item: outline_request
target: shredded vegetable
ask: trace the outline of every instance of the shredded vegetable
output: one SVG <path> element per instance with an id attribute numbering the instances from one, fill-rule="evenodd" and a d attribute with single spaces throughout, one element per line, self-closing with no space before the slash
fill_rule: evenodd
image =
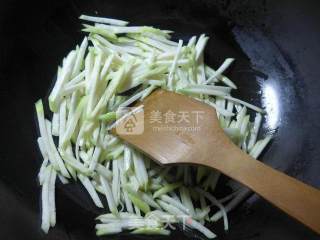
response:
<path id="1" fill-rule="evenodd" d="M 57 78 L 48 99 L 50 112 L 53 118 L 47 120 L 42 100 L 35 103 L 40 135 L 37 141 L 43 160 L 38 176 L 42 191 L 42 222 L 41 227 L 46 234 L 56 223 L 55 186 L 57 180 L 65 184 L 78 179 L 96 206 L 107 212 L 97 217 L 96 234 L 100 236 L 128 231 L 133 234 L 160 235 L 169 235 L 174 228 L 171 224 L 179 223 L 203 233 L 207 238 L 215 238 L 216 234 L 205 226 L 208 221 L 216 222 L 222 217 L 225 229 L 229 229 L 227 214 L 232 209 L 249 194 L 250 190 L 241 187 L 217 200 L 215 190 L 221 174 L 205 167 L 185 166 L 162 167 L 158 166 L 142 153 L 113 136 L 110 131 L 119 121 L 133 113 L 142 110 L 143 105 L 128 113 L 118 116 L 118 110 L 130 106 L 146 98 L 157 88 L 161 88 L 190 96 L 215 108 L 221 126 L 233 142 L 256 159 L 271 140 L 271 135 L 260 138 L 259 131 L 265 110 L 232 96 L 231 92 L 238 88 L 227 76 L 228 67 L 236 60 L 228 57 L 217 70 L 204 63 L 204 53 L 209 37 L 203 34 L 199 37 L 193 36 L 185 43 L 181 40 L 175 41 L 170 38 L 172 31 L 146 26 L 128 26 L 128 21 L 83 15 L 79 18 L 85 21 L 83 32 L 88 33 L 79 46 L 69 52 L 58 68 Z"/>

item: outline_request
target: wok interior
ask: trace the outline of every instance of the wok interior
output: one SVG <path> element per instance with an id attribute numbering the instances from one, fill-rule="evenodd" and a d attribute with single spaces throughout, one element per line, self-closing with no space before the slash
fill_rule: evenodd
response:
<path id="1" fill-rule="evenodd" d="M 239 1 L 191 1 L 187 3 L 180 1 L 173 2 L 167 1 L 78 1 L 57 2 L 38 2 L 36 10 L 28 3 L 13 2 L 10 4 L 4 0 L 3 9 L 8 10 L 2 15 L 1 28 L 4 32 L 1 44 L 6 47 L 1 55 L 1 78 L 5 88 L 1 95 L 4 105 L 2 120 L 6 137 L 1 140 L 5 147 L 2 151 L 3 169 L 0 187 L 4 192 L 4 201 L 14 213 L 4 209 L 4 215 L 8 215 L 9 221 L 21 227 L 20 236 L 31 236 L 35 239 L 43 239 L 39 231 L 39 189 L 35 180 L 40 163 L 36 142 L 37 131 L 35 125 L 33 103 L 49 89 L 57 66 L 66 52 L 81 41 L 80 24 L 77 18 L 82 13 L 94 14 L 128 20 L 134 25 L 151 25 L 165 29 L 171 29 L 176 32 L 175 37 L 185 40 L 196 34 L 207 33 L 211 38 L 206 49 L 207 63 L 215 67 L 219 66 L 226 57 L 236 57 L 236 62 L 227 74 L 240 88 L 236 93 L 244 99 L 266 108 L 267 112 L 263 131 L 276 131 L 276 137 L 261 159 L 276 168 L 298 177 L 310 184 L 319 187 L 320 181 L 316 172 L 320 147 L 315 146 L 319 127 L 314 110 L 319 109 L 319 101 L 316 97 L 320 89 L 320 83 L 314 79 L 319 75 L 319 69 L 311 67 L 319 51 L 312 47 L 314 43 L 308 33 L 315 30 L 312 24 L 302 18 L 309 25 L 306 30 L 296 23 L 299 10 L 283 11 L 290 1 L 285 1 L 279 6 L 273 2 L 249 1 L 245 6 Z M 221 239 L 283 239 L 317 239 L 314 234 L 258 197 L 254 195 L 229 215 L 232 229 L 225 235 L 220 224 L 212 226 Z M 76 239 L 94 239 L 93 220 L 96 210 L 76 185 L 57 189 L 58 227 L 49 234 L 68 239 L 68 234 Z M 308 8 L 302 3 L 291 6 L 308 10 L 312 16 L 312 2 Z M 8 240 L 16 232 L 9 228 L 2 233 Z M 174 232 L 169 238 L 184 238 L 182 232 Z M 293 39 L 291 32 L 305 33 L 306 37 L 297 36 Z M 306 49 L 301 54 L 292 49 Z M 190 231 L 187 235 L 194 237 L 196 233 Z M 280 17 L 282 13 L 286 15 L 286 21 Z M 134 238 L 122 234 L 120 238 Z M 314 38 L 320 39 L 319 30 Z"/>

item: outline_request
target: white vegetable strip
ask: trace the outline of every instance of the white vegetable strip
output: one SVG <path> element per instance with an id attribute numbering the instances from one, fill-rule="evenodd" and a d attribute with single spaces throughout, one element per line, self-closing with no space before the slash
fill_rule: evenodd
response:
<path id="1" fill-rule="evenodd" d="M 169 45 L 171 45 L 175 47 L 179 44 L 178 43 L 174 41 L 170 40 L 163 35 L 166 35 L 163 31 L 160 30 L 162 34 L 163 33 L 165 34 L 158 35 L 160 34 L 152 33 L 151 31 L 149 32 L 144 32 L 143 35 L 146 36 L 147 36 L 153 39 L 166 44 Z"/>
<path id="2" fill-rule="evenodd" d="M 268 135 L 270 136 L 265 137 L 263 140 L 259 140 L 252 149 L 249 154 L 254 158 L 257 158 L 261 153 L 270 141 L 271 141 L 272 137 L 272 136 Z"/>
<path id="3" fill-rule="evenodd" d="M 200 223 L 194 220 L 190 221 L 186 221 L 186 224 L 191 227 L 195 229 L 204 234 L 207 238 L 211 239 L 216 238 L 216 234 L 215 234 L 207 228 L 205 227 Z"/>
<path id="4" fill-rule="evenodd" d="M 190 215 L 190 210 L 179 201 L 165 194 L 161 196 L 160 199 L 176 207 L 185 213 L 185 214 Z"/>
<path id="5" fill-rule="evenodd" d="M 78 74 L 79 75 L 83 62 L 84 57 L 88 44 L 88 42 L 87 37 L 85 37 L 82 42 L 76 58 L 73 70 L 72 71 L 71 78 L 75 78 Z"/>
<path id="6" fill-rule="evenodd" d="M 62 155 L 62 157 L 66 163 L 67 163 L 78 171 L 86 175 L 89 175 L 90 173 L 89 169 L 87 168 L 80 162 L 72 156 L 68 154 L 65 152 L 63 152 Z"/>
<path id="7" fill-rule="evenodd" d="M 119 174 L 118 161 L 120 160 L 116 159 L 112 162 L 113 177 L 112 182 L 112 189 L 113 197 L 115 201 L 115 205 L 117 206 L 119 205 L 120 197 L 120 179 Z"/>
<path id="8" fill-rule="evenodd" d="M 230 117 L 234 116 L 234 113 L 230 112 L 232 111 L 225 110 L 225 109 L 218 106 L 214 103 L 210 101 L 206 100 L 205 99 L 205 103 L 209 104 L 210 105 L 215 108 L 217 112 L 223 115 L 223 116 Z"/>
<path id="9" fill-rule="evenodd" d="M 114 52 L 118 52 L 122 54 L 131 54 L 139 56 L 143 55 L 143 53 L 139 48 L 127 47 L 115 45 L 110 42 L 106 39 L 100 36 L 101 35 L 94 34 L 92 38 L 100 42 L 101 44 L 110 49 Z"/>
<path id="10" fill-rule="evenodd" d="M 192 217 L 195 213 L 195 212 L 193 204 L 191 199 L 190 194 L 188 189 L 184 187 L 181 187 L 180 190 L 180 195 L 182 203 L 189 211 L 189 213 Z"/>
<path id="11" fill-rule="evenodd" d="M 103 79 L 105 78 L 110 68 L 112 62 L 114 58 L 114 54 L 110 54 L 112 55 L 109 55 L 105 62 L 104 66 L 103 67 L 100 74 L 100 78 Z"/>
<path id="12" fill-rule="evenodd" d="M 46 147 L 42 138 L 43 137 L 38 137 L 37 141 L 39 149 L 43 158 L 43 159 L 47 159 L 48 157 L 48 153 Z"/>
<path id="13" fill-rule="evenodd" d="M 91 78 L 90 79 L 93 66 L 94 59 L 94 55 L 93 51 L 89 49 L 89 51 L 85 59 L 85 73 L 86 89 L 86 94 L 88 94 L 89 90 L 89 86 Z"/>
<path id="14" fill-rule="evenodd" d="M 107 180 L 102 176 L 100 176 L 100 181 L 104 192 L 108 203 L 108 206 L 110 210 L 113 214 L 117 215 L 118 213 L 117 207 L 114 199 L 113 196 L 111 188 Z"/>
<path id="15" fill-rule="evenodd" d="M 59 147 L 61 147 L 62 146 L 63 136 L 65 132 L 66 128 L 66 114 L 67 110 L 66 105 L 66 100 L 65 100 L 60 104 L 59 113 Z"/>
<path id="16" fill-rule="evenodd" d="M 197 38 L 196 40 L 196 36 L 192 36 L 189 40 L 187 46 L 189 47 L 193 47 L 195 45 Z"/>
<path id="17" fill-rule="evenodd" d="M 173 88 L 173 80 L 175 72 L 177 66 L 177 62 L 179 58 L 181 50 L 183 43 L 183 41 L 181 40 L 179 40 L 178 47 L 177 47 L 175 56 L 171 66 L 170 71 L 168 77 L 168 87 L 171 91 Z"/>
<path id="18" fill-rule="evenodd" d="M 202 34 L 198 40 L 198 41 L 195 47 L 196 49 L 196 61 L 198 61 L 200 57 L 203 52 L 207 42 L 209 39 L 208 37 L 204 37 L 206 36 Z"/>
<path id="19" fill-rule="evenodd" d="M 42 186 L 44 182 L 46 174 L 47 164 L 48 166 L 48 158 L 44 158 L 44 160 L 40 168 L 38 176 L 40 185 Z"/>
<path id="20" fill-rule="evenodd" d="M 93 154 L 90 164 L 89 169 L 90 171 L 94 171 L 95 170 L 100 156 L 101 150 L 101 148 L 100 147 L 96 147 Z"/>
<path id="21" fill-rule="evenodd" d="M 178 216 L 178 219 L 185 224 L 201 232 L 207 237 L 211 239 L 216 237 L 216 235 L 208 229 L 198 222 L 192 219 L 189 219 L 187 215 L 185 215 L 182 211 L 175 207 L 164 202 L 160 200 L 158 200 L 158 202 L 162 208 L 163 208 L 170 213 L 176 216 Z"/>
<path id="22" fill-rule="evenodd" d="M 107 88 L 104 94 L 99 101 L 91 115 L 92 117 L 97 115 L 101 109 L 107 102 L 115 92 L 122 80 L 124 75 L 124 68 L 120 68 L 115 74 L 114 78 L 112 79 Z"/>
<path id="23" fill-rule="evenodd" d="M 196 89 L 201 89 L 206 90 L 204 89 L 211 90 L 221 91 L 229 94 L 232 88 L 223 86 L 204 85 L 200 84 L 195 84 L 191 85 L 188 85 L 186 88 L 191 90 Z"/>
<path id="24" fill-rule="evenodd" d="M 108 223 L 110 224 L 106 224 L 102 227 L 98 229 L 97 230 L 96 232 L 97 236 L 107 235 L 112 234 L 114 234 L 122 232 L 122 226 L 117 223 Z"/>
<path id="25" fill-rule="evenodd" d="M 58 78 L 56 83 L 49 97 L 49 101 L 50 109 L 54 112 L 56 112 L 58 110 L 59 102 L 60 104 L 61 91 L 66 83 L 66 82 L 70 80 L 71 73 L 73 68 L 76 55 L 75 51 L 71 51 L 67 57 L 62 69 L 61 76 Z"/>
<path id="26" fill-rule="evenodd" d="M 217 200 L 222 204 L 229 201 L 239 194 L 239 190 L 236 191 L 228 195 L 227 196 L 220 199 Z"/>
<path id="27" fill-rule="evenodd" d="M 222 97 L 224 97 L 224 98 L 234 102 L 237 103 L 239 103 L 247 107 L 260 113 L 264 113 L 264 110 L 251 104 L 236 98 L 229 96 L 226 95 Z"/>
<path id="28" fill-rule="evenodd" d="M 84 186 L 91 197 L 96 206 L 100 208 L 103 208 L 103 206 L 99 197 L 94 187 L 88 177 L 85 176 L 81 174 L 78 174 L 78 177 L 83 185 Z"/>
<path id="29" fill-rule="evenodd" d="M 77 75 L 71 80 L 67 83 L 65 84 L 65 88 L 67 88 L 77 84 L 83 81 L 86 75 L 86 73 L 87 72 L 83 71 Z"/>
<path id="30" fill-rule="evenodd" d="M 127 146 L 125 146 L 124 151 L 124 170 L 126 174 L 129 170 L 130 170 L 132 165 L 132 161 L 131 157 L 132 157 L 130 148 Z"/>
<path id="31" fill-rule="evenodd" d="M 71 117 L 70 122 L 69 122 L 63 135 L 62 143 L 62 146 L 66 146 L 64 145 L 70 140 L 75 129 L 82 113 L 84 106 L 86 102 L 86 98 L 84 97 L 79 103 L 79 105 L 78 105 L 74 115 Z"/>
<path id="32" fill-rule="evenodd" d="M 114 25 L 123 26 L 127 25 L 129 23 L 126 21 L 120 20 L 109 18 L 96 17 L 92 16 L 85 15 L 81 15 L 79 18 L 83 20 L 94 22 L 108 24 Z"/>
<path id="33" fill-rule="evenodd" d="M 214 197 L 209 193 L 202 190 L 203 189 L 197 188 L 197 191 L 202 194 L 216 206 L 219 208 L 222 214 L 224 222 L 224 230 L 228 230 L 229 228 L 228 220 L 226 212 L 226 210 L 220 202 Z"/>
<path id="34" fill-rule="evenodd" d="M 154 90 L 158 87 L 155 85 L 151 85 L 150 87 L 146 89 L 146 90 L 143 94 L 140 99 L 142 101 L 143 100 L 150 95 L 153 91 Z"/>
<path id="35" fill-rule="evenodd" d="M 227 111 L 233 113 L 234 105 L 235 104 L 231 101 L 228 101 L 227 106 L 226 112 Z M 226 124 L 228 127 L 231 121 L 231 117 L 227 116 L 226 115 L 225 121 L 226 119 Z"/>
<path id="36" fill-rule="evenodd" d="M 148 90 L 148 89 L 149 88 L 145 89 L 137 93 L 124 102 L 119 105 L 119 108 L 127 107 L 128 106 L 142 97 Z"/>
<path id="37" fill-rule="evenodd" d="M 44 232 L 47 233 L 50 227 L 50 214 L 49 195 L 49 185 L 50 181 L 51 167 L 47 167 L 45 171 L 45 175 L 44 182 L 42 188 L 42 192 L 41 196 L 42 200 L 42 220 L 41 227 Z"/>
<path id="38" fill-rule="evenodd" d="M 46 120 L 46 127 L 48 139 L 48 143 L 53 152 L 55 158 L 61 172 L 64 177 L 70 178 L 70 176 L 64 164 L 56 147 L 54 143 L 53 138 L 49 129 L 51 128 L 51 124 L 50 121 Z"/>
<path id="39" fill-rule="evenodd" d="M 57 173 L 53 168 L 51 168 L 51 172 L 48 189 L 49 193 L 48 199 L 50 208 L 50 226 L 53 227 L 56 225 L 56 212 L 55 195 L 55 185 L 56 181 Z"/>
<path id="40" fill-rule="evenodd" d="M 59 136 L 59 113 L 53 113 L 52 122 L 52 135 L 55 136 Z"/>
<path id="41" fill-rule="evenodd" d="M 181 217 L 186 216 L 185 213 L 176 207 L 165 202 L 161 200 L 157 200 L 158 204 L 167 212 L 177 217 Z"/>
<path id="42" fill-rule="evenodd" d="M 174 47 L 170 45 L 165 44 L 159 41 L 155 40 L 151 38 L 146 37 L 136 36 L 130 35 L 130 37 L 137 40 L 147 44 L 151 46 L 164 52 L 170 52 L 175 50 L 175 47 Z"/>
<path id="43" fill-rule="evenodd" d="M 246 188 L 243 188 L 234 199 L 227 204 L 225 208 L 225 212 L 229 212 L 231 210 L 235 207 L 248 196 L 251 192 L 252 191 Z M 223 218 L 224 212 L 221 210 L 220 210 L 211 217 L 210 220 L 214 222 L 218 221 L 222 216 Z"/>
<path id="44" fill-rule="evenodd" d="M 112 178 L 112 172 L 108 169 L 102 165 L 98 163 L 96 167 L 96 170 L 98 174 L 108 180 L 111 180 Z"/>
<path id="45" fill-rule="evenodd" d="M 90 78 L 90 81 L 88 87 L 89 94 L 88 95 L 88 100 L 87 111 L 88 115 L 93 109 L 93 106 L 95 103 L 97 99 L 96 98 L 97 86 L 100 74 L 100 71 L 102 59 L 102 54 L 100 53 L 95 58 L 95 59 L 92 71 Z"/>
<path id="46" fill-rule="evenodd" d="M 49 143 L 47 129 L 46 130 L 46 125 L 44 117 L 44 111 L 43 107 L 42 100 L 38 100 L 35 105 L 36 109 L 37 116 L 39 127 L 41 139 L 41 141 L 44 146 L 45 147 L 42 149 L 46 149 L 46 150 L 49 160 L 54 167 L 57 168 L 58 168 L 58 164 L 57 163 L 53 152 Z"/>
<path id="47" fill-rule="evenodd" d="M 141 33 L 145 31 L 151 30 L 155 30 L 154 28 L 150 27 L 132 26 L 113 26 L 102 24 L 95 24 L 96 27 L 99 27 L 107 30 L 116 34 L 131 33 Z M 130 39 L 128 39 L 126 40 L 130 42 Z M 133 40 L 132 42 L 134 42 Z"/>
<path id="48" fill-rule="evenodd" d="M 120 180 L 122 187 L 122 192 L 125 204 L 126 209 L 129 213 L 133 213 L 133 209 L 132 202 L 129 197 L 127 192 L 124 186 L 128 185 L 127 184 L 127 176 L 125 175 L 125 171 L 124 167 L 125 163 L 123 159 L 123 166 L 120 167 Z M 137 190 L 138 189 L 134 189 L 135 193 Z"/>
<path id="49" fill-rule="evenodd" d="M 187 94 L 201 94 L 217 96 L 225 97 L 226 98 L 228 94 L 229 93 L 223 92 L 225 91 L 211 89 L 205 88 L 183 88 L 185 89 L 180 89 L 179 92 Z"/>
<path id="50" fill-rule="evenodd" d="M 74 91 L 71 96 L 71 99 L 69 103 L 68 110 L 67 123 L 66 121 L 65 128 L 67 125 L 68 127 L 71 121 L 72 121 L 72 117 L 76 111 L 78 102 L 80 98 L 80 96 L 79 91 Z"/>
<path id="51" fill-rule="evenodd" d="M 254 145 L 256 142 L 256 141 L 259 131 L 262 120 L 262 115 L 260 113 L 256 113 L 255 119 L 254 120 L 254 124 L 252 128 L 251 128 L 249 141 L 248 145 L 248 149 L 251 150 Z"/>
<path id="52" fill-rule="evenodd" d="M 60 174 L 57 175 L 62 184 L 68 184 L 69 183 L 68 179 L 63 176 Z"/>
<path id="53" fill-rule="evenodd" d="M 73 85 L 67 86 L 66 85 L 63 92 L 63 96 L 67 96 L 73 93 L 78 90 L 80 90 L 86 87 L 86 83 L 84 82 L 80 82 L 78 83 Z"/>
<path id="54" fill-rule="evenodd" d="M 221 76 L 225 70 L 229 67 L 234 60 L 233 58 L 227 58 L 223 63 L 217 70 L 206 82 L 206 83 L 210 83 L 215 79 Z"/>
<path id="55" fill-rule="evenodd" d="M 145 166 L 144 161 L 140 153 L 138 153 L 135 151 L 133 151 L 132 154 L 134 166 L 135 171 L 137 178 L 139 182 L 142 187 L 146 188 L 147 184 L 148 184 L 148 176 L 146 171 L 146 167 Z"/>

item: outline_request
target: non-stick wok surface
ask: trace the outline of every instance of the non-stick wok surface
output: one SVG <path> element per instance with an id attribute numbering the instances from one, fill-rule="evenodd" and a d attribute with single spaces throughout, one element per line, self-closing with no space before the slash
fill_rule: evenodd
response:
<path id="1" fill-rule="evenodd" d="M 206 52 L 207 62 L 216 67 L 227 57 L 236 57 L 236 62 L 228 74 L 239 86 L 238 96 L 265 107 L 268 113 L 265 120 L 264 132 L 275 131 L 275 138 L 261 159 L 268 164 L 315 187 L 320 187 L 320 100 L 318 94 L 320 90 L 320 69 L 319 65 L 320 49 L 320 14 L 318 1 L 235 0 L 153 1 L 98 0 L 32 1 L 5 0 L 0 2 L 0 97 L 1 101 L 0 194 L 0 239 L 60 239 L 64 240 L 95 239 L 94 224 L 95 209 L 88 198 L 77 185 L 57 188 L 57 226 L 45 236 L 40 229 L 40 190 L 36 178 L 41 161 L 36 144 L 37 132 L 33 104 L 39 97 L 45 97 L 50 87 L 58 65 L 65 54 L 81 40 L 81 25 L 77 18 L 82 13 L 99 15 L 129 20 L 133 25 L 148 25 L 175 30 L 175 38 L 187 39 L 194 34 L 206 33 L 211 37 Z M 306 240 L 320 239 L 320 237 L 287 216 L 256 195 L 252 195 L 229 216 L 231 228 L 228 233 L 221 232 L 221 224 L 214 225 L 214 231 L 220 233 L 218 239 L 237 240 Z M 185 235 L 176 231 L 169 238 L 173 239 L 196 238 L 193 233 Z M 105 238 L 108 239 L 135 239 L 131 236 L 122 235 Z M 138 239 L 151 239 L 144 237 L 134 237 Z"/>

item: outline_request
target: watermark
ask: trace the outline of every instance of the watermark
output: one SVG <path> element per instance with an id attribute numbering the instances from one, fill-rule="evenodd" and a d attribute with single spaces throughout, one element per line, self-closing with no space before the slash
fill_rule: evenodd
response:
<path id="1" fill-rule="evenodd" d="M 116 115 L 116 132 L 120 135 L 138 135 L 143 134 L 146 124 L 155 132 L 161 132 L 165 131 L 168 132 L 172 131 L 181 133 L 182 132 L 196 132 L 201 130 L 200 123 L 204 116 L 205 112 L 193 110 L 194 111 L 182 111 L 184 110 L 174 111 L 169 109 L 164 112 L 158 110 L 154 110 L 150 111 L 147 115 L 144 114 L 143 105 L 137 107 L 121 107 L 117 110 Z"/>
<path id="2" fill-rule="evenodd" d="M 143 133 L 144 131 L 144 112 L 143 107 L 119 107 L 116 113 L 116 130 L 117 134 L 122 135 L 139 135 Z"/>
<path id="3" fill-rule="evenodd" d="M 169 123 L 179 124 L 182 123 L 190 123 L 193 118 L 196 120 L 194 122 L 197 126 L 202 119 L 203 119 L 204 111 L 194 111 L 196 110 L 190 111 L 181 111 L 175 112 L 171 110 L 165 111 L 167 112 L 162 112 L 158 110 L 154 110 L 150 112 L 149 121 L 149 123 L 170 124 Z"/>
<path id="4" fill-rule="evenodd" d="M 186 228 L 186 226 L 188 226 L 192 225 L 193 221 L 192 217 L 187 215 L 181 215 L 161 214 L 161 215 L 154 213 L 153 213 L 146 216 L 146 223 L 150 226 L 152 225 L 153 221 L 154 220 L 155 220 L 162 223 L 164 228 L 168 228 L 172 230 L 176 230 L 176 228 L 173 224 L 177 223 L 181 223 L 184 231 Z M 149 225 L 148 223 L 149 220 Z"/>
<path id="5" fill-rule="evenodd" d="M 204 112 L 202 111 L 177 111 L 167 110 L 166 112 L 162 112 L 158 110 L 150 111 L 149 119 L 147 119 L 152 127 L 153 132 L 195 132 L 200 131 L 200 122 L 203 118 Z"/>
<path id="6" fill-rule="evenodd" d="M 189 127 L 181 126 L 173 126 L 166 125 L 162 126 L 153 126 L 152 129 L 155 132 L 172 132 L 196 132 L 201 130 L 200 126 L 187 126 Z"/>

